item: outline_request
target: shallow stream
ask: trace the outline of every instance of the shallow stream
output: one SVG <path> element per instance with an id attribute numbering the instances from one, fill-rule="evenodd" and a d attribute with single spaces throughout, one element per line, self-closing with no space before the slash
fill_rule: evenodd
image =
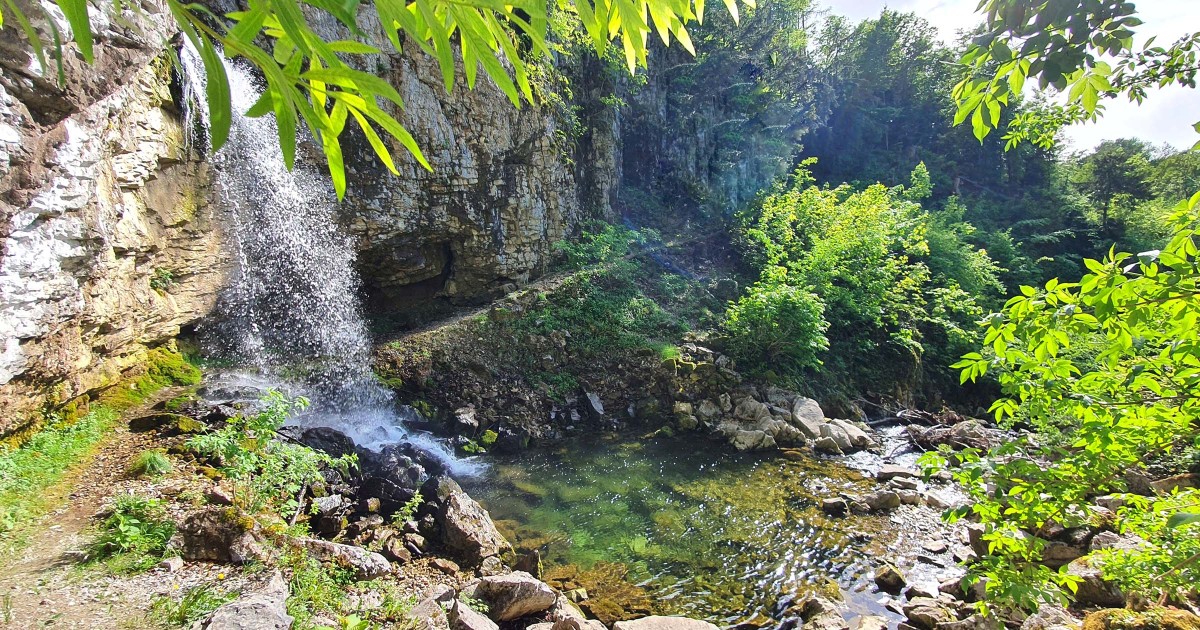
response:
<path id="1" fill-rule="evenodd" d="M 851 614 L 887 614 L 869 583 L 879 560 L 895 557 L 897 544 L 910 544 L 894 516 L 855 516 L 832 520 L 820 510 L 821 499 L 844 493 L 859 496 L 877 488 L 874 481 L 838 462 L 798 451 L 743 455 L 701 438 L 641 439 L 628 436 L 595 437 L 550 449 L 496 459 L 489 474 L 467 484 L 519 551 L 541 550 L 545 580 L 563 589 L 586 588 L 585 609 L 605 621 L 647 613 L 685 615 L 727 626 L 748 622 L 762 626 L 779 619 L 793 597 L 810 590 L 843 591 Z"/>

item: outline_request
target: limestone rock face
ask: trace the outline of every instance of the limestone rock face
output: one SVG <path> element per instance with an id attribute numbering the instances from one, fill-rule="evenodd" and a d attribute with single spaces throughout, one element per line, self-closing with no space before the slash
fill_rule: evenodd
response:
<path id="1" fill-rule="evenodd" d="M 615 142 L 597 137 L 616 133 L 615 126 L 593 130 L 594 142 L 569 143 L 565 123 L 548 108 L 529 107 L 515 108 L 490 80 L 481 76 L 475 90 L 468 89 L 460 72 L 454 90 L 447 94 L 436 61 L 410 44 L 403 55 L 388 55 L 375 70 L 397 88 L 406 105 L 397 117 L 413 135 L 433 169 L 427 171 L 408 152 L 394 151 L 398 177 L 381 168 L 367 145 L 360 143 L 350 157 L 354 184 L 341 208 L 343 223 L 357 240 L 359 270 L 373 311 L 401 311 L 415 301 L 438 297 L 459 301 L 478 301 L 544 274 L 554 243 L 575 232 L 584 219 L 608 217 L 618 172 Z M 375 19 L 373 10 L 359 19 Z M 578 171 L 571 163 L 587 165 Z"/>
<path id="2" fill-rule="evenodd" d="M 22 427 L 46 399 L 53 405 L 114 382 L 122 371 L 141 362 L 147 348 L 174 336 L 212 307 L 230 259 L 222 250 L 225 232 L 208 201 L 208 171 L 187 147 L 181 118 L 170 93 L 170 64 L 160 52 L 173 27 L 164 4 L 146 0 L 136 21 L 140 33 L 110 21 L 109 9 L 93 10 L 93 26 L 98 31 L 97 64 L 87 67 L 68 46 L 65 87 L 57 87 L 52 71 L 43 78 L 10 28 L 0 40 L 0 224 L 0 405 L 7 409 L 0 419 L 0 435 Z"/>

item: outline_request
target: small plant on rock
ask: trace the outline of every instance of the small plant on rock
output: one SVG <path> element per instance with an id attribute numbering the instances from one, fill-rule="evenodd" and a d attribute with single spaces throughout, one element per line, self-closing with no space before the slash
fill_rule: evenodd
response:
<path id="1" fill-rule="evenodd" d="M 136 477 L 158 477 L 166 474 L 172 471 L 173 467 L 165 452 L 160 449 L 154 449 L 143 452 L 137 456 L 130 467 L 130 474 Z"/>

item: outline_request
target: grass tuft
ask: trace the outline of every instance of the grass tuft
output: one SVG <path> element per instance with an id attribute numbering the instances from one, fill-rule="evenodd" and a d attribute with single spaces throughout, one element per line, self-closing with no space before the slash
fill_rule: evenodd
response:
<path id="1" fill-rule="evenodd" d="M 130 474 L 136 477 L 159 477 L 171 472 L 173 469 L 171 462 L 164 451 L 160 449 L 151 449 L 143 452 L 137 456 L 131 465 L 129 470 Z"/>

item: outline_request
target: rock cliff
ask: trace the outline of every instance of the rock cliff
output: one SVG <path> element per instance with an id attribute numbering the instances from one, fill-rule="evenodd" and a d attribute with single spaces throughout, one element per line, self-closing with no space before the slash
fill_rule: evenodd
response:
<path id="1" fill-rule="evenodd" d="M 170 34 L 164 6 L 146 1 L 136 30 L 101 17 L 97 22 L 99 44 L 96 64 L 87 67 L 68 46 L 62 86 L 30 57 L 10 29 L 4 29 L 0 69 L 0 225 L 4 256 L 0 260 L 0 345 L 0 436 L 38 417 L 42 405 L 53 406 L 117 381 L 122 371 L 142 361 L 146 349 L 169 339 L 212 307 L 228 260 L 222 249 L 224 231 L 207 199 L 207 172 L 203 164 L 189 158 L 183 126 L 170 92 L 170 68 L 160 46 Z"/>

